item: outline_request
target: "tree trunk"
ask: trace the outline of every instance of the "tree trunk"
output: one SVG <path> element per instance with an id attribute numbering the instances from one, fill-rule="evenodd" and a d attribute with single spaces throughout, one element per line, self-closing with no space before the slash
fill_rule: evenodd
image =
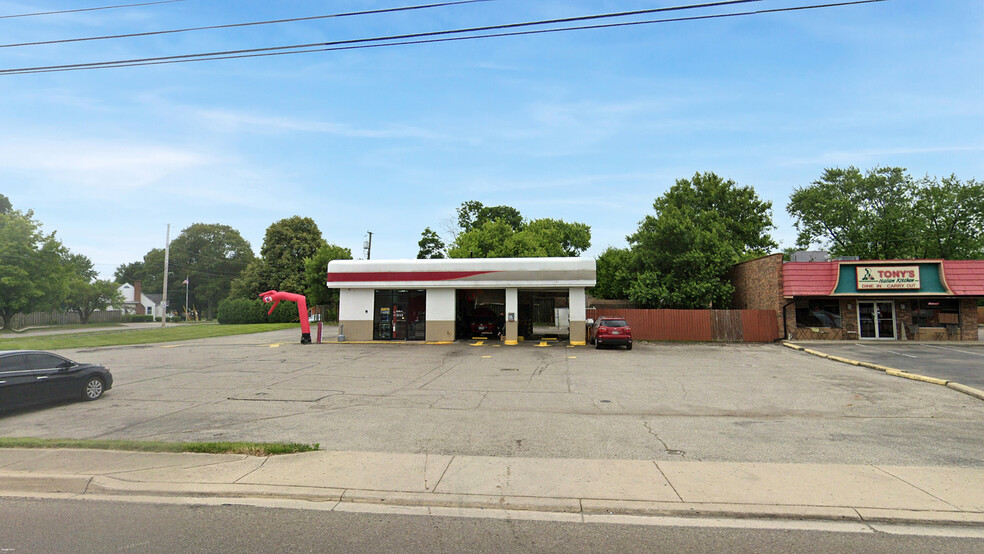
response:
<path id="1" fill-rule="evenodd" d="M 8 331 L 12 331 L 12 319 L 15 314 L 10 312 L 4 311 L 2 314 L 3 324 L 3 328 Z"/>

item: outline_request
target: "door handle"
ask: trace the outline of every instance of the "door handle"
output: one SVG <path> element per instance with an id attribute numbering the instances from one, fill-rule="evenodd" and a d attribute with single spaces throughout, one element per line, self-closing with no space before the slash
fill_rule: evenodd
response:
<path id="1" fill-rule="evenodd" d="M 37 376 L 36 380 L 43 380 L 48 378 L 48 376 Z"/>

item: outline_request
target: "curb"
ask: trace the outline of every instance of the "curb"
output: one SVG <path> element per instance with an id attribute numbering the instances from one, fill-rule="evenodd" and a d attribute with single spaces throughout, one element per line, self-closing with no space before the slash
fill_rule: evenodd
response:
<path id="1" fill-rule="evenodd" d="M 0 473 L 0 498 L 57 494 L 86 498 L 141 498 L 273 500 L 286 500 L 353 505 L 379 505 L 397 508 L 432 508 L 498 510 L 593 516 L 601 515 L 626 516 L 787 520 L 875 522 L 898 524 L 945 525 L 950 526 L 984 525 L 984 512 L 913 510 L 835 506 L 741 504 L 677 502 L 548 497 L 497 496 L 324 488 L 289 486 L 131 482 L 105 476 L 9 473 Z"/>
<path id="2" fill-rule="evenodd" d="M 856 366 L 864 367 L 884 372 L 888 375 L 940 385 L 974 397 L 984 401 L 984 391 L 948 380 L 927 376 L 868 362 L 853 360 L 828 354 L 801 346 L 787 341 L 782 341 L 783 346 L 819 357 Z"/>

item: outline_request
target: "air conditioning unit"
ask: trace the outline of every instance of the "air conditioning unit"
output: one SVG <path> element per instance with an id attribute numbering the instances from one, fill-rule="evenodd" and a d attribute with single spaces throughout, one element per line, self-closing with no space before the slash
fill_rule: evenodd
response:
<path id="1" fill-rule="evenodd" d="M 790 262 L 824 262 L 829 261 L 829 253 L 822 251 L 798 251 L 792 253 L 790 257 Z"/>

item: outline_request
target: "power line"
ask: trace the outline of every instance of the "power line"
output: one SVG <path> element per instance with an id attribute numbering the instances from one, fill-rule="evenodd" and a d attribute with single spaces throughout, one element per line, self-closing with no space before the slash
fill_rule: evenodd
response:
<path id="1" fill-rule="evenodd" d="M 247 49 L 135 59 L 35 67 L 0 70 L 0 74 L 28 72 L 44 72 L 63 69 L 85 69 L 111 66 L 154 65 L 149 62 L 161 62 L 171 60 L 187 60 L 192 62 L 194 58 L 215 59 L 242 57 L 251 57 L 238 55 L 330 46 L 399 40 L 435 36 L 553 24 L 655 13 L 724 6 L 763 1 L 761 0 L 728 0 L 698 4 L 611 13 L 556 19 L 439 31 L 358 39 Z"/>
<path id="2" fill-rule="evenodd" d="M 93 11 L 134 7 L 181 2 L 186 0 L 162 0 L 157 1 L 129 4 L 125 4 L 75 9 L 55 11 L 27 13 L 23 14 L 4 15 L 0 15 L 0 19 L 27 17 L 50 15 Z"/>
<path id="3" fill-rule="evenodd" d="M 260 57 L 317 52 L 350 50 L 424 44 L 564 32 L 603 29 L 664 23 L 694 21 L 849 6 L 885 2 L 891 0 L 856 0 L 842 2 L 719 14 L 569 27 L 439 38 L 422 38 L 450 34 L 548 24 L 550 21 L 520 23 L 476 28 L 452 30 L 340 41 L 195 54 L 126 60 L 8 69 L 0 70 L 0 75 L 24 74 L 157 65 L 179 63 Z M 662 11 L 689 9 L 696 7 L 762 1 L 758 0 L 739 0 L 734 2 L 717 2 L 710 4 L 658 9 Z M 605 17 L 600 16 L 587 16 L 583 19 Z"/>
<path id="4" fill-rule="evenodd" d="M 144 32 L 65 39 L 5 44 L 0 44 L 0 48 L 5 48 L 57 44 L 88 41 L 129 38 L 209 30 L 213 30 L 262 25 L 276 24 L 355 16 L 368 15 L 425 9 L 483 2 L 489 2 L 495 0 L 459 0 L 446 2 L 402 7 L 360 11 L 282 19 L 207 26 Z"/>

